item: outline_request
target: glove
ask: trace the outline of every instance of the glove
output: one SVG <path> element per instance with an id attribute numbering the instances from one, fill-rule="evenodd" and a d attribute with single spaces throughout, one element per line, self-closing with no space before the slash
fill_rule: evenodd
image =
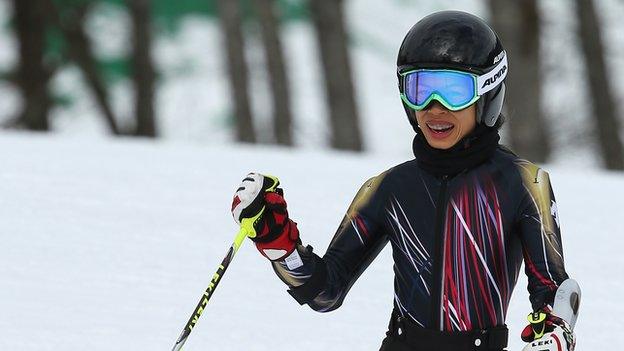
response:
<path id="1" fill-rule="evenodd" d="M 575 347 L 576 343 L 575 335 L 569 325 L 566 321 L 550 313 L 550 309 L 546 307 L 539 311 L 528 314 L 529 325 L 524 328 L 521 335 L 522 340 L 528 343 L 522 351 L 573 351 Z"/>
<path id="2" fill-rule="evenodd" d="M 279 181 L 276 177 L 254 173 L 250 173 L 244 179 L 234 195 L 231 211 L 235 221 L 242 227 L 247 230 L 248 236 L 255 244 L 260 253 L 272 261 L 281 261 L 290 255 L 295 249 L 297 244 L 301 242 L 299 238 L 299 233 L 295 222 L 289 219 L 286 202 L 283 196 L 283 190 L 278 187 Z"/>

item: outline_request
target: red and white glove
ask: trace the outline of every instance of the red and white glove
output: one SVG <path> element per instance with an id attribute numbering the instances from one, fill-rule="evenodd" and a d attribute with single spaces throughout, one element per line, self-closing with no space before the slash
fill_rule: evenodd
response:
<path id="1" fill-rule="evenodd" d="M 297 244 L 300 243 L 298 230 L 295 222 L 289 219 L 286 202 L 283 196 L 283 190 L 278 187 L 279 181 L 276 177 L 254 173 L 250 173 L 244 179 L 234 195 L 231 211 L 236 222 L 241 225 L 243 219 L 254 218 L 253 231 L 249 236 L 261 253 L 271 261 L 280 261 L 289 256 L 295 249 Z"/>
<path id="2" fill-rule="evenodd" d="M 574 351 L 576 343 L 575 335 L 570 326 L 566 321 L 550 313 L 550 308 L 545 308 L 539 311 L 528 314 L 529 326 L 528 324 L 521 333 L 522 340 L 528 343 L 522 351 Z"/>

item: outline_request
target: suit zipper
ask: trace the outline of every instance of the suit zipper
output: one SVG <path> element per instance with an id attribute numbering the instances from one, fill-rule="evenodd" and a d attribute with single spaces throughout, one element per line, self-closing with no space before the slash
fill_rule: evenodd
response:
<path id="1" fill-rule="evenodd" d="M 445 240 L 444 223 L 445 217 L 448 177 L 446 174 L 442 178 L 436 206 L 436 211 L 434 233 L 434 262 L 433 271 L 433 283 L 431 295 L 431 328 L 436 329 L 443 330 L 442 325 L 442 303 L 443 285 L 444 257 L 443 244 Z"/>

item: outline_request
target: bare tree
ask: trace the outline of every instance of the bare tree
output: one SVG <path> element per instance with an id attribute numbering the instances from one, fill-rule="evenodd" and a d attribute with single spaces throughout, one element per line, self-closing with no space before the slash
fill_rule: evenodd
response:
<path id="1" fill-rule="evenodd" d="M 155 119 L 154 102 L 155 76 L 156 76 L 153 62 L 151 56 L 151 46 L 152 42 L 151 27 L 151 0 L 127 0 L 132 20 L 132 44 L 132 67 L 133 81 L 135 89 L 135 114 L 136 124 L 135 135 L 154 137 L 157 135 L 157 128 Z"/>
<path id="2" fill-rule="evenodd" d="M 46 8 L 42 0 L 25 1 L 21 0 L 13 0 L 14 20 L 19 46 L 19 61 L 15 80 L 22 96 L 23 107 L 14 124 L 27 129 L 44 131 L 49 129 L 49 111 L 51 100 L 48 90 L 48 84 L 51 72 L 49 72 L 44 63 Z"/>
<path id="3" fill-rule="evenodd" d="M 521 156 L 536 162 L 545 162 L 549 157 L 551 150 L 548 125 L 541 108 L 540 62 L 539 58 L 540 50 L 540 17 L 537 5 L 537 0 L 489 0 L 493 26 L 501 38 L 509 56 L 509 63 L 510 67 L 507 79 L 507 94 L 506 103 L 509 122 L 512 149 Z"/>
<path id="4" fill-rule="evenodd" d="M 230 89 L 234 110 L 236 125 L 236 136 L 238 141 L 255 143 L 256 139 L 252 118 L 248 88 L 248 72 L 244 54 L 244 45 L 242 29 L 242 18 L 239 0 L 218 0 L 216 1 L 220 16 L 220 21 L 224 36 L 223 41 L 226 48 L 226 60 L 228 64 L 228 70 L 230 81 Z"/>
<path id="5" fill-rule="evenodd" d="M 69 53 L 72 60 L 77 64 L 94 96 L 97 104 L 112 134 L 118 135 L 121 134 L 109 101 L 107 88 L 98 71 L 96 59 L 92 52 L 90 39 L 87 34 L 84 27 L 85 23 L 85 19 L 90 7 L 91 3 L 84 2 L 73 6 L 63 5 L 56 6 L 54 0 L 45 0 L 47 5 L 47 10 L 53 21 L 60 29 L 68 45 Z"/>
<path id="6" fill-rule="evenodd" d="M 356 108 L 350 61 L 348 53 L 348 40 L 345 26 L 342 0 L 309 0 L 309 6 L 317 35 L 324 75 L 326 96 L 329 106 L 331 122 L 331 145 L 336 149 L 363 150 L 358 114 Z"/>
<path id="7" fill-rule="evenodd" d="M 586 73 L 589 83 L 589 89 L 591 93 L 595 127 L 598 133 L 598 138 L 606 168 L 620 170 L 624 169 L 624 158 L 622 142 L 619 135 L 620 124 L 616 114 L 612 90 L 610 87 L 604 55 L 601 33 L 600 23 L 592 0 L 576 0 L 577 16 L 579 20 L 579 35 L 583 54 L 585 58 Z"/>
<path id="8" fill-rule="evenodd" d="M 279 36 L 279 24 L 275 14 L 276 8 L 276 4 L 275 0 L 253 0 L 254 7 L 259 19 L 264 50 L 267 63 L 272 94 L 274 135 L 278 144 L 287 145 L 292 145 L 291 119 L 290 96 L 286 71 L 284 62 L 282 45 Z"/>

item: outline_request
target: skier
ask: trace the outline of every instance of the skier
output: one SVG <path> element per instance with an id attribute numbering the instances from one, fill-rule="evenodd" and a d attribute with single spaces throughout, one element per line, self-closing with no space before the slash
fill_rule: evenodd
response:
<path id="1" fill-rule="evenodd" d="M 499 129 L 504 121 L 501 111 L 505 93 L 505 79 L 508 69 L 507 55 L 497 35 L 484 21 L 470 14 L 457 11 L 441 11 L 423 18 L 410 29 L 403 41 L 398 54 L 397 67 L 400 95 L 409 121 L 416 133 L 412 145 L 415 158 L 392 168 L 368 180 L 358 192 L 323 257 L 319 257 L 310 246 L 303 245 L 295 222 L 289 218 L 285 200 L 276 177 L 252 173 L 244 179 L 234 198 L 232 213 L 238 224 L 244 218 L 253 218 L 252 239 L 262 255 L 270 260 L 276 273 L 289 287 L 288 291 L 296 301 L 320 312 L 332 311 L 340 306 L 351 286 L 389 241 L 393 250 L 395 299 L 388 330 L 380 351 L 433 350 L 503 350 L 507 345 L 506 311 L 524 259 L 533 313 L 529 314 L 530 323 L 522 333 L 523 340 L 530 343 L 526 349 L 573 351 L 576 341 L 569 322 L 551 313 L 558 287 L 569 277 L 565 271 L 557 208 L 548 173 L 529 161 L 523 160 L 499 144 Z"/>

